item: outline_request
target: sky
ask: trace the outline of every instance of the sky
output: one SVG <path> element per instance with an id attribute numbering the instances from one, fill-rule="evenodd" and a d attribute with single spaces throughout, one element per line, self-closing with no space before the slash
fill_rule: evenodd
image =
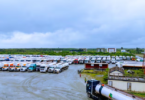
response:
<path id="1" fill-rule="evenodd" d="M 107 48 L 118 48 L 122 47 L 127 48 L 134 48 L 138 47 L 143 48 L 145 47 L 145 0 L 0 0 L 0 48 L 59 48 L 96 48 L 100 47 Z"/>

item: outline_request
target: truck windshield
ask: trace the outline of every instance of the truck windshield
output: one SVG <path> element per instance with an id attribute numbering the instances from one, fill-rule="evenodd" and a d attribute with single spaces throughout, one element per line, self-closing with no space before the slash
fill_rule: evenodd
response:
<path id="1" fill-rule="evenodd" d="M 23 66 L 21 67 L 25 67 L 27 66 Z"/>
<path id="2" fill-rule="evenodd" d="M 5 66 L 3 67 L 7 67 L 9 66 Z"/>
<path id="3" fill-rule="evenodd" d="M 19 67 L 21 66 L 17 66 L 15 67 Z"/>
<path id="4" fill-rule="evenodd" d="M 60 69 L 60 67 L 56 67 L 55 69 Z"/>
<path id="5" fill-rule="evenodd" d="M 24 62 L 24 60 L 21 60 L 21 62 Z"/>
<path id="6" fill-rule="evenodd" d="M 32 60 L 27 60 L 25 61 L 30 62 Z"/>
<path id="7" fill-rule="evenodd" d="M 33 68 L 33 66 L 28 67 L 31 68 Z"/>
<path id="8" fill-rule="evenodd" d="M 45 68 L 45 66 L 41 66 L 40 68 Z"/>
<path id="9" fill-rule="evenodd" d="M 53 68 L 55 67 L 51 67 L 49 68 Z"/>

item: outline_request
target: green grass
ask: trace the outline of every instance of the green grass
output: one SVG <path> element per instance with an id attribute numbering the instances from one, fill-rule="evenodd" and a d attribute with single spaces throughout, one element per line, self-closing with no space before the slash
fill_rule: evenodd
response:
<path id="1" fill-rule="evenodd" d="M 131 92 L 127 92 L 129 93 L 139 97 L 145 98 L 145 92 L 137 92 L 129 91 Z"/>
<path id="2" fill-rule="evenodd" d="M 108 77 L 108 72 L 107 71 L 103 71 L 89 70 L 84 70 L 80 73 L 83 75 L 87 76 L 87 78 L 88 80 L 93 79 L 95 79 L 101 81 L 101 83 L 107 84 L 107 80 L 104 80 L 104 78 L 107 74 Z M 103 77 L 97 76 L 99 75 L 103 75 Z"/>
<path id="3" fill-rule="evenodd" d="M 143 54 L 134 54 L 137 56 L 143 57 Z"/>
<path id="4" fill-rule="evenodd" d="M 143 77 L 144 76 L 143 71 L 142 69 L 138 70 L 130 70 L 135 72 L 133 73 L 135 74 L 131 74 L 127 72 L 129 70 L 124 70 L 124 74 L 125 72 L 124 76 L 131 77 Z"/>

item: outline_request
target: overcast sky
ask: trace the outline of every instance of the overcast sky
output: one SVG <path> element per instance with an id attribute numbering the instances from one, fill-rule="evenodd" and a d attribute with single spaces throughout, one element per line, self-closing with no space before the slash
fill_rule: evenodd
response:
<path id="1" fill-rule="evenodd" d="M 69 47 L 78 48 L 89 48 L 106 47 L 104 48 L 113 47 L 119 48 L 121 47 L 132 48 L 141 47 L 145 47 L 145 0 L 0 0 L 0 48 L 59 48 L 71 48 Z"/>

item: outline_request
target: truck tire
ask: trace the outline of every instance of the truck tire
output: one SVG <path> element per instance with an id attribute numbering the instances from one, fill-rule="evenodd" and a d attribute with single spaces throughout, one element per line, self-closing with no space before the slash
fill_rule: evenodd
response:
<path id="1" fill-rule="evenodd" d="M 92 98 L 92 95 L 89 93 L 88 92 L 88 97 L 91 98 Z"/>

